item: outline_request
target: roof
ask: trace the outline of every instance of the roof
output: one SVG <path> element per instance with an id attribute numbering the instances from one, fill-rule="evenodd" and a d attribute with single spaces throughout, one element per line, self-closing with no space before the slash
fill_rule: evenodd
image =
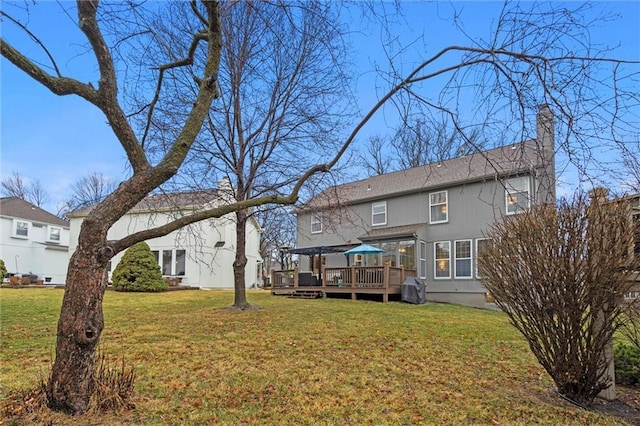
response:
<path id="1" fill-rule="evenodd" d="M 348 249 L 341 246 L 340 247 L 330 246 L 313 246 L 315 247 L 293 248 L 289 249 L 287 253 L 302 255 L 307 255 L 312 256 L 325 254 L 336 253 L 343 253 Z"/>
<path id="2" fill-rule="evenodd" d="M 151 194 L 147 196 L 129 211 L 132 212 L 155 211 L 162 210 L 170 210 L 174 211 L 182 209 L 190 209 L 199 208 L 213 201 L 219 197 L 219 191 L 215 189 L 209 190 Z M 78 209 L 67 214 L 68 217 L 79 217 L 88 215 L 95 206 L 95 205 L 84 208 Z"/>
<path id="3" fill-rule="evenodd" d="M 69 222 L 31 203 L 16 197 L 4 197 L 0 199 L 0 215 L 15 218 L 27 220 L 32 222 L 55 225 L 65 227 L 69 227 Z"/>
<path id="4" fill-rule="evenodd" d="M 374 241 L 380 239 L 386 239 L 406 237 L 415 237 L 415 236 L 419 230 L 426 226 L 425 222 L 424 223 L 415 224 L 399 226 L 372 229 L 358 238 L 361 241 Z"/>
<path id="5" fill-rule="evenodd" d="M 307 202 L 300 210 L 312 210 L 338 204 L 350 204 L 384 198 L 390 196 L 435 189 L 466 183 L 531 172 L 533 169 L 543 167 L 543 160 L 536 139 L 498 148 L 440 162 L 381 175 L 329 188 Z"/>

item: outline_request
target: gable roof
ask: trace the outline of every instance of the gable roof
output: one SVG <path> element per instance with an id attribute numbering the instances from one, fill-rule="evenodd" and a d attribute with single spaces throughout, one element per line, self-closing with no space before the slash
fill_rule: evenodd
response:
<path id="1" fill-rule="evenodd" d="M 14 218 L 27 220 L 32 222 L 50 224 L 65 227 L 69 227 L 69 222 L 31 203 L 16 197 L 4 197 L 0 199 L 0 215 Z"/>
<path id="2" fill-rule="evenodd" d="M 340 204 L 351 204 L 379 199 L 393 195 L 394 196 L 427 190 L 433 190 L 461 184 L 521 174 L 530 173 L 535 169 L 544 167 L 544 160 L 542 154 L 542 149 L 535 139 L 521 143 L 500 147 L 490 150 L 427 165 L 375 176 L 365 179 L 341 185 L 330 187 L 311 199 L 299 209 L 300 211 L 326 208 Z"/>

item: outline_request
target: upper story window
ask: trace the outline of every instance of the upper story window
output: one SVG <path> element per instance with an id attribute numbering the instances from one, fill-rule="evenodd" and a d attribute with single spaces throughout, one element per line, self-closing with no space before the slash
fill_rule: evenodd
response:
<path id="1" fill-rule="evenodd" d="M 381 202 L 372 203 L 372 226 L 383 225 L 387 225 L 387 204 L 386 200 Z"/>
<path id="2" fill-rule="evenodd" d="M 15 219 L 13 225 L 13 236 L 19 238 L 28 238 L 29 234 L 30 223 L 25 221 Z"/>
<path id="3" fill-rule="evenodd" d="M 529 177 L 521 177 L 517 178 L 509 179 L 505 182 L 505 190 L 506 210 L 507 214 L 513 214 L 522 212 L 528 210 L 530 206 L 530 192 Z"/>
<path id="4" fill-rule="evenodd" d="M 448 221 L 448 191 L 441 191 L 429 194 L 430 216 L 430 223 L 433 224 L 440 223 L 444 223 Z"/>
<path id="5" fill-rule="evenodd" d="M 322 219 L 321 215 L 317 214 L 312 214 L 311 217 L 311 233 L 313 234 L 322 232 Z"/>
<path id="6" fill-rule="evenodd" d="M 62 228 L 58 227 L 50 226 L 48 226 L 48 229 L 47 240 L 51 242 L 59 243 L 61 240 L 61 236 Z"/>

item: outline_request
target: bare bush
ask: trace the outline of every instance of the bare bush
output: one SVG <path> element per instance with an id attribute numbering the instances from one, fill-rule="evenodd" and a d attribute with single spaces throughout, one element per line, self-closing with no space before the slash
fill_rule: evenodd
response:
<path id="1" fill-rule="evenodd" d="M 580 403 L 591 404 L 599 392 L 610 385 L 611 379 L 607 373 L 607 367 L 611 361 L 610 346 L 614 332 L 621 327 L 630 305 L 619 303 L 632 286 L 629 276 L 638 266 L 639 257 L 633 255 L 633 226 L 628 203 L 597 198 L 590 199 L 581 192 L 571 200 L 562 200 L 558 206 L 550 205 L 538 206 L 527 212 L 509 217 L 493 226 L 490 232 L 491 243 L 479 258 L 479 266 L 486 287 L 495 298 L 497 304 L 509 317 L 510 321 L 524 336 L 537 359 L 553 379 L 560 393 Z"/>

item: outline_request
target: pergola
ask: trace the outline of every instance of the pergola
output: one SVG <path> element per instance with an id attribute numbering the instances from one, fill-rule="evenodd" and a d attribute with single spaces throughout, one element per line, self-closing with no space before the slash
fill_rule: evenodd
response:
<path id="1" fill-rule="evenodd" d="M 314 260 L 315 256 L 321 256 L 324 254 L 328 254 L 343 253 L 349 249 L 344 247 L 328 246 L 315 246 L 317 247 L 294 248 L 288 250 L 288 253 L 302 255 L 306 255 L 310 257 L 310 264 L 314 266 Z M 318 279 L 319 285 L 322 285 L 322 275 L 320 272 Z M 344 255 L 346 256 L 348 262 L 348 255 Z"/>

